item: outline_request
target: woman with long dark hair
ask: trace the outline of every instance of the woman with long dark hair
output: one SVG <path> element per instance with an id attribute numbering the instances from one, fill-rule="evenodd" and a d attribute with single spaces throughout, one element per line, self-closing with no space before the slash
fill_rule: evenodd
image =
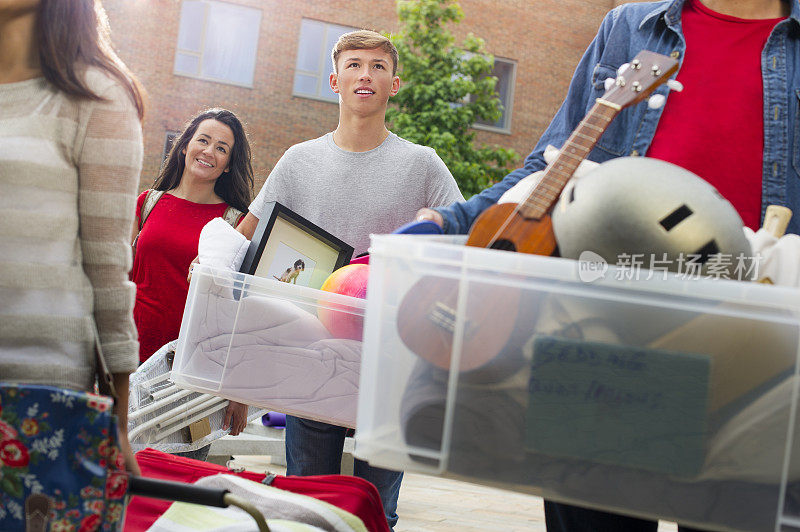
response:
<path id="1" fill-rule="evenodd" d="M 136 332 L 132 317 L 134 285 L 127 278 L 130 261 L 129 237 L 142 160 L 141 118 L 144 112 L 142 88 L 113 50 L 103 7 L 95 0 L 10 0 L 0 2 L 0 225 L 0 377 L 5 383 L 40 384 L 91 392 L 95 377 L 95 329 L 120 398 L 115 405 L 120 427 L 120 441 L 129 471 L 139 472 L 127 441 L 128 375 L 138 366 Z"/>
<path id="2" fill-rule="evenodd" d="M 192 260 L 196 257 L 200 232 L 205 224 L 215 217 L 225 217 L 232 225 L 236 224 L 249 205 L 253 181 L 253 173 L 249 143 L 242 124 L 232 112 L 224 109 L 208 109 L 194 116 L 176 139 L 151 191 L 142 192 L 137 201 L 134 235 L 136 247 L 131 278 L 137 285 L 136 303 L 134 313 L 140 341 L 140 360 L 144 361 L 165 344 L 177 338 L 188 291 L 186 273 Z M 157 194 L 158 200 L 152 204 L 153 194 Z"/>

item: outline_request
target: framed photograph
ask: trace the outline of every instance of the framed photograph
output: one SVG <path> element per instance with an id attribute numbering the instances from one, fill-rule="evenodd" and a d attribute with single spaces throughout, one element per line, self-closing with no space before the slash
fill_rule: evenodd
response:
<path id="1" fill-rule="evenodd" d="M 241 267 L 240 272 L 293 284 L 319 289 L 330 274 L 335 270 L 349 263 L 353 253 L 353 247 L 334 236 L 277 202 L 269 202 L 267 206 L 267 214 L 260 219 Z"/>

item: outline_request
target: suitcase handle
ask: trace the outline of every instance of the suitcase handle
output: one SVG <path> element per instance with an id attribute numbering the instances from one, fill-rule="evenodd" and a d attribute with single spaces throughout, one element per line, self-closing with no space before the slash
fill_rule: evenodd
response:
<path id="1" fill-rule="evenodd" d="M 183 483 L 133 476 L 129 476 L 129 493 L 132 495 L 191 503 L 224 508 L 232 505 L 240 508 L 252 516 L 256 521 L 261 532 L 269 532 L 270 530 L 262 514 L 250 503 L 224 489 L 206 488 Z"/>

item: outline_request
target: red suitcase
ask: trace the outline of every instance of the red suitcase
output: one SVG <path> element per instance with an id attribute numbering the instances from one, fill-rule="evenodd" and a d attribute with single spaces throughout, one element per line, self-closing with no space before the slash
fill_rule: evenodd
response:
<path id="1" fill-rule="evenodd" d="M 269 484 L 274 487 L 295 493 L 306 495 L 327 502 L 359 517 L 370 532 L 390 532 L 385 518 L 377 489 L 369 482 L 361 478 L 341 475 L 327 475 L 304 477 L 289 477 L 276 475 Z M 232 472 L 223 466 L 168 454 L 152 449 L 146 449 L 135 454 L 144 477 L 188 483 L 193 483 L 203 477 L 223 473 L 232 473 L 247 479 L 262 482 L 267 474 L 244 471 L 239 473 Z M 134 532 L 147 530 L 170 505 L 171 501 L 133 496 L 127 507 L 124 531 Z"/>

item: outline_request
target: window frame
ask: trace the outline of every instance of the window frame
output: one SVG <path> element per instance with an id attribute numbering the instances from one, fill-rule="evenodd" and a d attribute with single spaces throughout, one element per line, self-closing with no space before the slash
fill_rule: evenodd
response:
<path id="1" fill-rule="evenodd" d="M 166 161 L 169 154 L 175 141 L 180 136 L 180 131 L 172 130 L 166 130 L 164 137 L 164 142 L 162 154 L 162 165 Z"/>
<path id="2" fill-rule="evenodd" d="M 173 62 L 173 75 L 193 79 L 235 86 L 240 88 L 255 89 L 255 80 L 261 30 L 261 22 L 263 18 L 263 9 L 238 4 L 221 0 L 200 0 L 204 7 L 203 24 L 200 37 L 200 51 L 196 52 L 192 50 L 181 49 L 177 42 Z M 179 53 L 184 55 L 198 58 L 198 70 L 202 70 L 204 50 L 209 16 L 209 11 L 212 4 L 225 4 L 239 8 L 252 10 L 258 12 L 258 22 L 257 26 L 258 30 L 256 36 L 253 58 L 253 70 L 252 81 L 248 84 L 221 78 L 176 71 L 176 60 Z M 180 41 L 180 25 L 182 12 L 185 0 L 181 0 L 181 14 L 178 21 L 179 27 L 177 40 Z"/>
<path id="3" fill-rule="evenodd" d="M 293 73 L 291 96 L 329 103 L 338 105 L 339 101 L 338 95 L 332 92 L 336 98 L 326 98 L 317 94 L 313 95 L 297 92 L 295 86 L 294 76 L 299 73 L 311 76 L 315 72 L 298 69 L 297 64 L 299 60 L 300 48 L 300 41 L 302 34 L 302 21 L 309 21 L 323 24 L 325 32 L 322 39 L 323 45 L 320 51 L 321 65 L 331 64 L 331 49 L 325 50 L 325 45 L 328 40 L 329 30 L 331 26 L 335 26 L 343 28 L 348 28 L 348 31 L 356 31 L 360 28 L 346 26 L 344 25 L 311 18 L 307 17 L 303 17 L 297 39 L 297 55 L 295 58 L 295 65 Z M 330 84 L 328 78 L 322 79 L 323 73 L 319 70 L 316 75 L 318 83 Z M 320 88 L 318 84 L 317 88 Z"/>
<path id="4" fill-rule="evenodd" d="M 502 127 L 474 122 L 472 127 L 478 130 L 496 133 L 511 135 L 512 131 L 511 126 L 512 122 L 514 91 L 516 79 L 518 62 L 513 59 L 495 56 L 494 60 L 496 65 L 497 61 L 511 65 L 511 72 L 509 78 L 509 86 L 507 94 L 508 105 L 501 101 L 504 109 L 504 123 Z"/>

